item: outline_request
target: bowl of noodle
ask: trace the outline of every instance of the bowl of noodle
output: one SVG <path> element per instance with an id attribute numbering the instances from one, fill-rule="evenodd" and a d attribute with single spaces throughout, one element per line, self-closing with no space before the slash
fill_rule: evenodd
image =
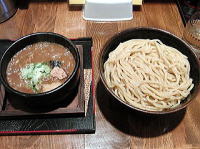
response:
<path id="1" fill-rule="evenodd" d="M 153 28 L 133 28 L 121 32 L 112 37 L 106 44 L 100 55 L 99 63 L 101 80 L 108 91 L 118 101 L 124 105 L 132 109 L 146 113 L 155 114 L 163 114 L 172 113 L 182 109 L 189 105 L 196 96 L 198 91 L 200 77 L 199 62 L 196 55 L 188 44 L 178 37 L 164 30 Z"/>

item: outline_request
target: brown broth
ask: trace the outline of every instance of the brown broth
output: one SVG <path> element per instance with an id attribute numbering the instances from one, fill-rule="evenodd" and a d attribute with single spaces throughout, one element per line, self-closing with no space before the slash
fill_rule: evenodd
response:
<path id="1" fill-rule="evenodd" d="M 35 93 L 32 89 L 28 87 L 26 81 L 21 78 L 21 74 L 20 69 L 24 68 L 27 65 L 31 63 L 35 63 L 48 62 L 52 60 L 57 60 L 62 62 L 61 68 L 64 70 L 68 77 L 70 76 L 74 69 L 75 65 L 75 61 L 73 56 L 71 52 L 67 49 L 61 45 L 55 43 L 45 42 L 39 42 L 34 44 L 26 46 L 24 49 L 15 54 L 9 63 L 7 69 L 6 74 L 7 72 L 7 80 L 10 86 L 16 90 L 27 93 Z M 58 80 L 57 78 L 49 77 L 49 78 L 42 81 L 42 83 L 48 84 L 52 83 L 56 81 L 63 83 L 67 80 L 67 78 L 61 79 L 63 80 Z M 39 91 L 42 92 L 44 91 Z"/>

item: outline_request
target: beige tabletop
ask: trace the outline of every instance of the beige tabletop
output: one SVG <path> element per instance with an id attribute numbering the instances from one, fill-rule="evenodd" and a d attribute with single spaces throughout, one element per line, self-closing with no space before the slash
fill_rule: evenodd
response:
<path id="1" fill-rule="evenodd" d="M 15 15 L 9 20 L 1 24 L 0 25 L 0 39 L 12 39 L 14 40 L 27 34 L 38 32 L 55 32 L 63 35 L 69 38 L 86 37 L 93 37 L 93 62 L 95 89 L 94 99 L 96 103 L 96 134 L 54 135 L 36 135 L 14 136 L 0 136 L 0 149 L 12 149 L 10 148 L 20 149 L 26 148 L 33 149 L 76 149 L 97 149 L 95 148 L 103 149 L 113 149 L 117 148 L 122 149 L 126 149 L 131 148 L 136 149 L 142 148 L 146 149 L 159 148 L 164 148 L 168 149 L 173 148 L 200 148 L 200 99 L 200 93 L 188 108 L 181 113 L 167 118 L 151 118 L 143 119 L 138 116 L 132 115 L 125 115 L 116 109 L 112 111 L 106 103 L 106 95 L 102 92 L 103 90 L 101 82 L 99 80 L 98 57 L 100 52 L 106 41 L 115 34 L 125 29 L 142 26 L 146 26 L 160 28 L 168 31 L 182 38 L 182 35 L 184 26 L 176 4 L 173 0 L 149 0 L 145 1 L 141 8 L 134 9 L 133 13 L 134 17 L 131 21 L 113 22 L 109 22 L 103 23 L 86 21 L 82 19 L 82 12 L 80 7 L 69 7 L 66 1 L 41 1 L 40 2 L 34 1 L 30 2 L 28 9 L 19 9 Z"/>

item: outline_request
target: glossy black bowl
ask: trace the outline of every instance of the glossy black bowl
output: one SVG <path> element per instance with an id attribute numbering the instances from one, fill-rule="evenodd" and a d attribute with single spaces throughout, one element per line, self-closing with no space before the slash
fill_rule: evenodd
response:
<path id="1" fill-rule="evenodd" d="M 76 88 L 79 81 L 79 74 L 80 58 L 78 50 L 76 47 L 70 40 L 63 36 L 55 33 L 35 33 L 23 37 L 14 42 L 6 51 L 3 55 L 0 62 L 0 73 L 1 81 L 7 93 L 8 99 L 10 100 L 11 104 L 14 103 L 18 105 L 21 107 L 25 105 L 31 106 L 34 107 L 46 107 L 55 105 L 58 103 L 62 102 L 67 98 L 63 98 L 70 94 Z M 6 78 L 6 72 L 8 64 L 13 56 L 18 52 L 28 45 L 30 45 L 39 42 L 41 42 L 44 41 L 60 44 L 69 49 L 73 56 L 75 60 L 75 67 L 72 73 L 66 81 L 60 86 L 50 91 L 42 93 L 35 94 L 31 94 L 20 92 L 16 90 L 9 86 L 9 85 Z"/>
<path id="2" fill-rule="evenodd" d="M 134 28 L 123 31 L 117 34 L 108 41 L 105 46 L 100 55 L 99 61 L 100 75 L 102 81 L 105 87 L 110 94 L 110 95 L 114 97 L 114 99 L 126 107 L 130 108 L 131 109 L 145 113 L 152 114 L 167 114 L 175 112 L 180 110 L 184 108 L 190 104 L 197 94 L 199 86 L 200 76 L 200 68 L 199 62 L 196 55 L 192 50 L 191 46 L 190 46 L 184 41 L 178 37 L 166 31 L 160 29 L 152 28 L 146 28 L 143 27 L 139 28 Z M 191 69 L 190 72 L 190 76 L 193 80 L 194 87 L 187 98 L 183 100 L 181 104 L 175 108 L 166 110 L 164 111 L 150 111 L 141 109 L 133 106 L 123 101 L 113 93 L 113 92 L 108 86 L 106 83 L 104 76 L 104 68 L 103 66 L 106 61 L 108 58 L 109 53 L 115 49 L 122 42 L 124 42 L 131 39 L 158 39 L 162 41 L 163 43 L 167 45 L 175 48 L 188 57 Z"/>

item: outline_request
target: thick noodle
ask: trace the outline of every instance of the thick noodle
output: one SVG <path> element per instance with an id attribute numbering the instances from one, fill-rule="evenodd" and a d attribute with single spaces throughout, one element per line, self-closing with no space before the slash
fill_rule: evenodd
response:
<path id="1" fill-rule="evenodd" d="M 180 52 L 176 49 L 168 46 L 164 44 L 159 40 L 139 39 L 133 39 L 120 44 L 114 51 L 109 54 L 109 58 L 104 64 L 104 74 L 106 82 L 108 86 L 120 99 L 129 104 L 138 108 L 153 111 L 160 111 L 171 108 L 177 107 L 184 98 L 187 97 L 194 85 L 193 86 L 192 80 L 189 76 L 190 70 L 190 65 L 187 57 Z"/>

